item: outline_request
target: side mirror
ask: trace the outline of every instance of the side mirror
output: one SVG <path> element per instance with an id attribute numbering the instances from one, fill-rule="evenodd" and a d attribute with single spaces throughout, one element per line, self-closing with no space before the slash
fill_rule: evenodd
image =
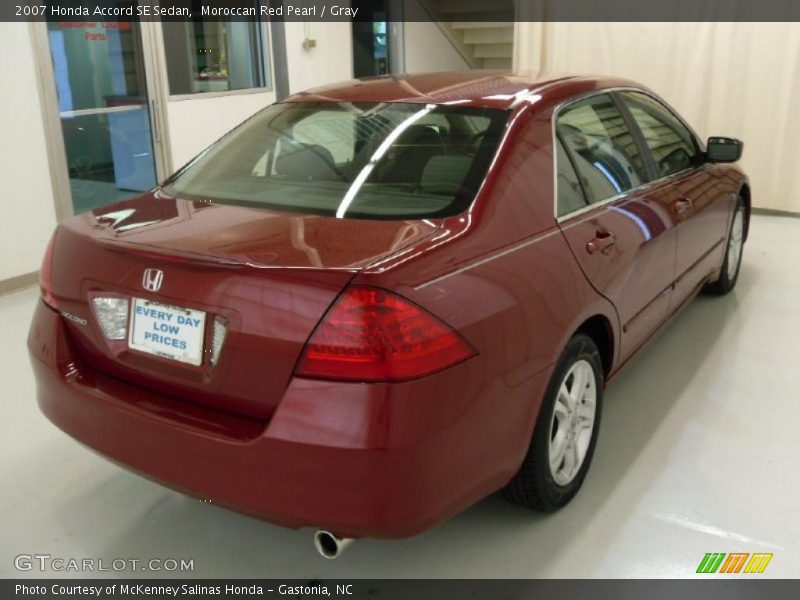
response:
<path id="1" fill-rule="evenodd" d="M 719 137 L 710 137 L 708 140 L 706 153 L 709 160 L 716 163 L 736 162 L 741 158 L 743 147 L 743 142 L 735 138 Z"/>

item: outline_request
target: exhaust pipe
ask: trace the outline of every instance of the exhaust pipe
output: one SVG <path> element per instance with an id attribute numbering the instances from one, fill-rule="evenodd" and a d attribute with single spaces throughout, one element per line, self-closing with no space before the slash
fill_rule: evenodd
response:
<path id="1" fill-rule="evenodd" d="M 335 559 L 351 544 L 355 541 L 353 538 L 342 538 L 326 530 L 319 530 L 315 533 L 314 540 L 315 546 L 320 555 L 328 559 Z"/>

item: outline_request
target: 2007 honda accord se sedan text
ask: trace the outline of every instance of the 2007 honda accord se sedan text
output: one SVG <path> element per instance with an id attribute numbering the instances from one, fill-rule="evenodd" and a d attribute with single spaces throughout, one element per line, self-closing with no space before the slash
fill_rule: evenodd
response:
<path id="1" fill-rule="evenodd" d="M 41 409 L 50 420 L 79 441 L 138 473 L 188 494 L 291 528 L 315 526 L 319 551 L 333 557 L 354 537 L 404 537 L 423 531 L 501 488 L 508 500 L 549 512 L 568 504 L 585 480 L 598 436 L 604 388 L 664 325 L 701 290 L 723 295 L 735 286 L 749 221 L 751 189 L 743 172 L 731 164 L 741 157 L 741 141 L 716 136 L 705 142 L 656 94 L 630 81 L 582 76 L 541 76 L 475 71 L 362 79 L 296 94 L 255 114 L 151 192 L 66 220 L 55 230 L 41 269 L 41 292 L 28 341 Z"/>

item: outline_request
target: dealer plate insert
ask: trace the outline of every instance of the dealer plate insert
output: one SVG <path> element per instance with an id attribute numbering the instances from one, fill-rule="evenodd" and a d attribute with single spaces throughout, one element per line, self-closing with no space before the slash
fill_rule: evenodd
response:
<path id="1" fill-rule="evenodd" d="M 128 344 L 131 349 L 197 366 L 202 365 L 206 316 L 205 312 L 172 305 L 168 305 L 141 298 L 132 298 L 132 306 Z"/>

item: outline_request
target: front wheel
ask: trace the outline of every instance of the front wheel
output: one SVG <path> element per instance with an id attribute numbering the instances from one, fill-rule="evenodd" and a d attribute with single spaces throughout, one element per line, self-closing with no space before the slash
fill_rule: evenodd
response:
<path id="1" fill-rule="evenodd" d="M 591 463 L 599 428 L 604 382 L 602 364 L 598 350 L 593 340 L 585 334 L 577 334 L 568 343 L 559 360 L 545 395 L 529 450 L 519 471 L 503 490 L 503 495 L 512 502 L 533 509 L 549 512 L 557 510 L 567 504 L 579 490 Z"/>
<path id="2" fill-rule="evenodd" d="M 737 203 L 727 242 L 725 255 L 719 278 L 706 286 L 705 290 L 711 294 L 720 295 L 726 294 L 732 290 L 736 284 L 739 274 L 743 250 L 745 226 L 745 208 L 743 199 L 739 196 Z"/>

